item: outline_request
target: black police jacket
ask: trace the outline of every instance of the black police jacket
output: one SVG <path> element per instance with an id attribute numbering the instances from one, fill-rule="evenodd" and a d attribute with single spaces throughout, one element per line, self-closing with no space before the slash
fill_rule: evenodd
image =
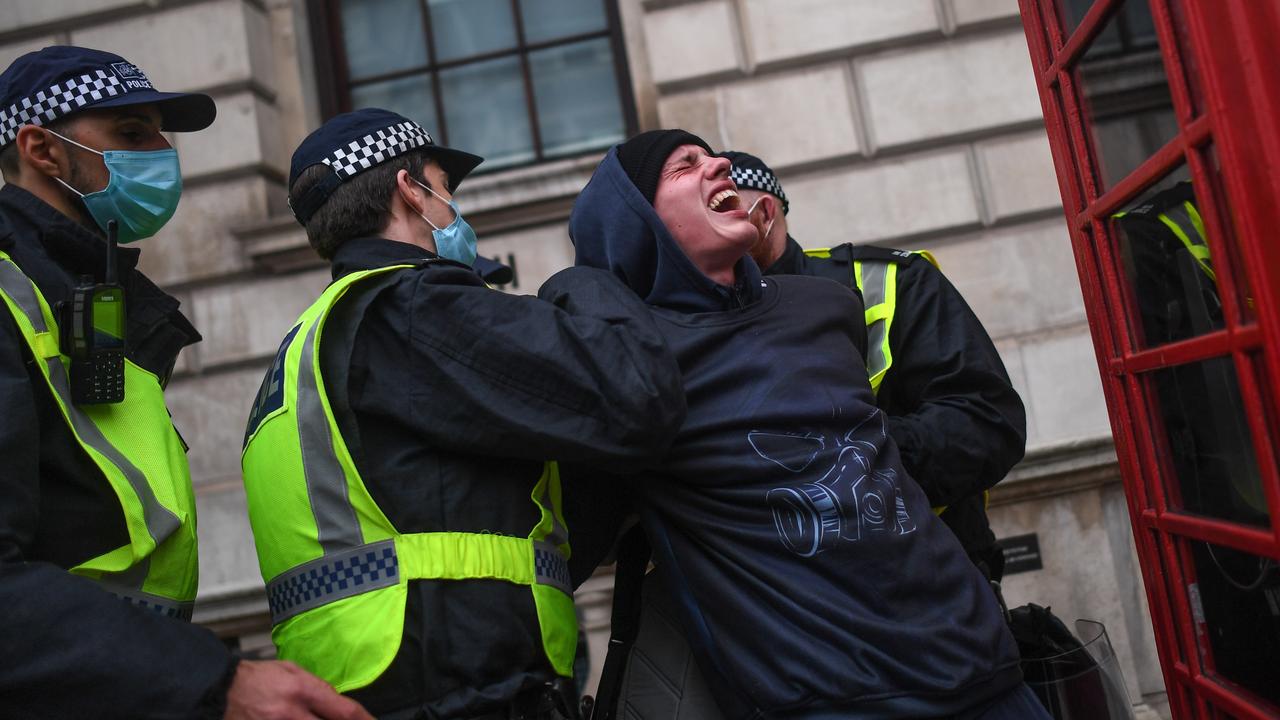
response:
<path id="1" fill-rule="evenodd" d="M 347 389 L 335 403 L 335 416 L 365 486 L 399 532 L 487 532 L 526 537 L 539 519 L 529 495 L 547 459 L 588 462 L 621 470 L 637 470 L 666 450 L 686 411 L 676 362 L 641 302 L 609 273 L 583 268 L 561 271 L 540 292 L 546 300 L 489 290 L 471 268 L 439 259 L 398 273 L 371 298 L 348 292 L 326 320 L 325 338 L 355 334 L 350 347 L 321 341 L 321 370 L 327 387 Z M 372 684 L 349 694 L 383 717 L 470 717 L 505 711 L 512 701 L 555 677 L 543 651 L 536 612 L 528 589 L 497 580 L 410 582 L 402 644 L 391 666 Z M 333 275 L 428 259 L 433 253 L 405 243 L 370 237 L 345 241 L 334 254 Z"/>
<path id="2" fill-rule="evenodd" d="M 206 629 L 131 606 L 86 579 L 68 574 L 67 569 L 129 542 L 118 499 L 105 478 L 73 438 L 10 313 L 0 316 L 0 609 L 0 718 L 127 718 L 222 717 L 226 687 L 236 664 L 223 644 Z M 0 189 L 0 247 L 35 283 L 50 305 L 69 299 L 78 277 L 91 274 L 100 283 L 105 267 L 105 242 L 23 189 L 8 184 Z M 126 354 L 134 363 L 166 379 L 181 348 L 201 339 L 171 298 L 136 270 L 137 249 L 119 249 L 119 278 L 126 291 L 127 329 Z"/>
<path id="3" fill-rule="evenodd" d="M 1003 571 L 1003 557 L 996 544 L 986 513 L 983 492 L 998 483 L 1025 454 L 1026 411 L 985 328 L 944 274 L 922 257 L 877 247 L 846 244 L 832 249 L 830 258 L 809 257 L 789 235 L 784 253 L 765 271 L 766 275 L 794 274 L 832 278 L 855 289 L 853 261 L 893 262 L 898 265 L 896 309 L 889 337 L 893 361 L 879 388 L 875 403 L 889 416 L 888 429 L 899 448 L 904 466 L 925 492 L 933 506 L 948 506 L 942 517 L 961 542 L 970 558 L 998 581 Z"/>

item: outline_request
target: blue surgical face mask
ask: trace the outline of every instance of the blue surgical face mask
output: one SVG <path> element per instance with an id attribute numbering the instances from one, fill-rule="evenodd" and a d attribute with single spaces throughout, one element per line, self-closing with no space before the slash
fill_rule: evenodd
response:
<path id="1" fill-rule="evenodd" d="M 414 178 L 414 181 L 430 193 L 449 205 L 455 216 L 454 221 L 442 229 L 435 225 L 425 214 L 420 215 L 433 229 L 433 237 L 436 247 L 436 253 L 441 257 L 459 262 L 469 266 L 473 266 L 477 253 L 477 238 L 473 229 L 462 216 L 456 203 L 451 200 L 446 200 L 426 185 Z"/>
<path id="2" fill-rule="evenodd" d="M 100 151 L 90 148 L 50 130 L 58 138 L 101 156 L 109 172 L 109 182 L 103 190 L 85 194 L 58 178 L 54 179 L 80 196 L 96 223 L 106 232 L 108 220 L 117 220 L 119 243 L 129 243 L 152 236 L 161 229 L 174 214 L 182 191 L 182 183 L 177 152 L 172 149 L 152 151 Z"/>

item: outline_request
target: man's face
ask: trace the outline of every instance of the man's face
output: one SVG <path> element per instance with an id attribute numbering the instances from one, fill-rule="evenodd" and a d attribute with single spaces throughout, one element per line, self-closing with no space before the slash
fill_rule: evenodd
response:
<path id="1" fill-rule="evenodd" d="M 170 146 L 160 130 L 161 114 L 153 104 L 114 108 L 90 109 L 77 114 L 57 132 L 85 146 L 101 152 L 114 150 L 135 151 L 167 150 Z M 70 143 L 63 143 L 69 163 L 67 182 L 82 193 L 87 194 L 105 189 L 109 180 L 109 174 L 102 157 Z M 55 137 L 54 142 L 63 142 Z"/>
<path id="2" fill-rule="evenodd" d="M 729 160 L 708 155 L 703 148 L 693 144 L 681 146 L 668 157 L 661 171 L 653 206 L 675 240 L 694 263 L 705 272 L 710 268 L 730 267 L 758 240 L 758 231 L 748 218 L 746 210 L 729 175 L 731 164 Z"/>

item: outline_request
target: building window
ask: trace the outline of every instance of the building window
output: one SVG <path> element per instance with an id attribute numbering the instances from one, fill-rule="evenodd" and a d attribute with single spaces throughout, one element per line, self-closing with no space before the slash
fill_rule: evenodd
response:
<path id="1" fill-rule="evenodd" d="M 396 111 L 423 124 L 438 142 L 486 157 L 482 170 L 493 170 L 603 149 L 634 132 L 635 121 L 615 0 L 323 0 L 309 4 L 314 38 L 328 38 L 328 52 L 317 52 L 324 110 L 326 117 L 359 107 L 376 106 Z"/>

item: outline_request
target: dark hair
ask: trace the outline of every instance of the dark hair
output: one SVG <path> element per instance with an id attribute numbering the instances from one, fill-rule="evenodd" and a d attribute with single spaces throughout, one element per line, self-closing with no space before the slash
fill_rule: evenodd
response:
<path id="1" fill-rule="evenodd" d="M 0 149 L 0 173 L 6 181 L 11 182 L 15 180 L 20 172 L 19 154 L 16 138 Z M 67 126 L 71 125 L 76 115 L 68 115 L 43 124 L 40 126 L 68 136 Z"/>
<path id="2" fill-rule="evenodd" d="M 413 150 L 392 158 L 351 178 L 340 185 L 306 223 L 305 228 L 310 244 L 321 257 L 327 260 L 331 259 L 337 248 L 348 239 L 380 235 L 390 221 L 390 202 L 396 189 L 396 177 L 401 169 L 407 170 L 410 176 L 430 186 L 422 171 L 431 158 L 422 150 Z M 300 197 L 319 180 L 334 171 L 327 165 L 317 163 L 301 173 L 291 189 L 291 197 Z"/>

